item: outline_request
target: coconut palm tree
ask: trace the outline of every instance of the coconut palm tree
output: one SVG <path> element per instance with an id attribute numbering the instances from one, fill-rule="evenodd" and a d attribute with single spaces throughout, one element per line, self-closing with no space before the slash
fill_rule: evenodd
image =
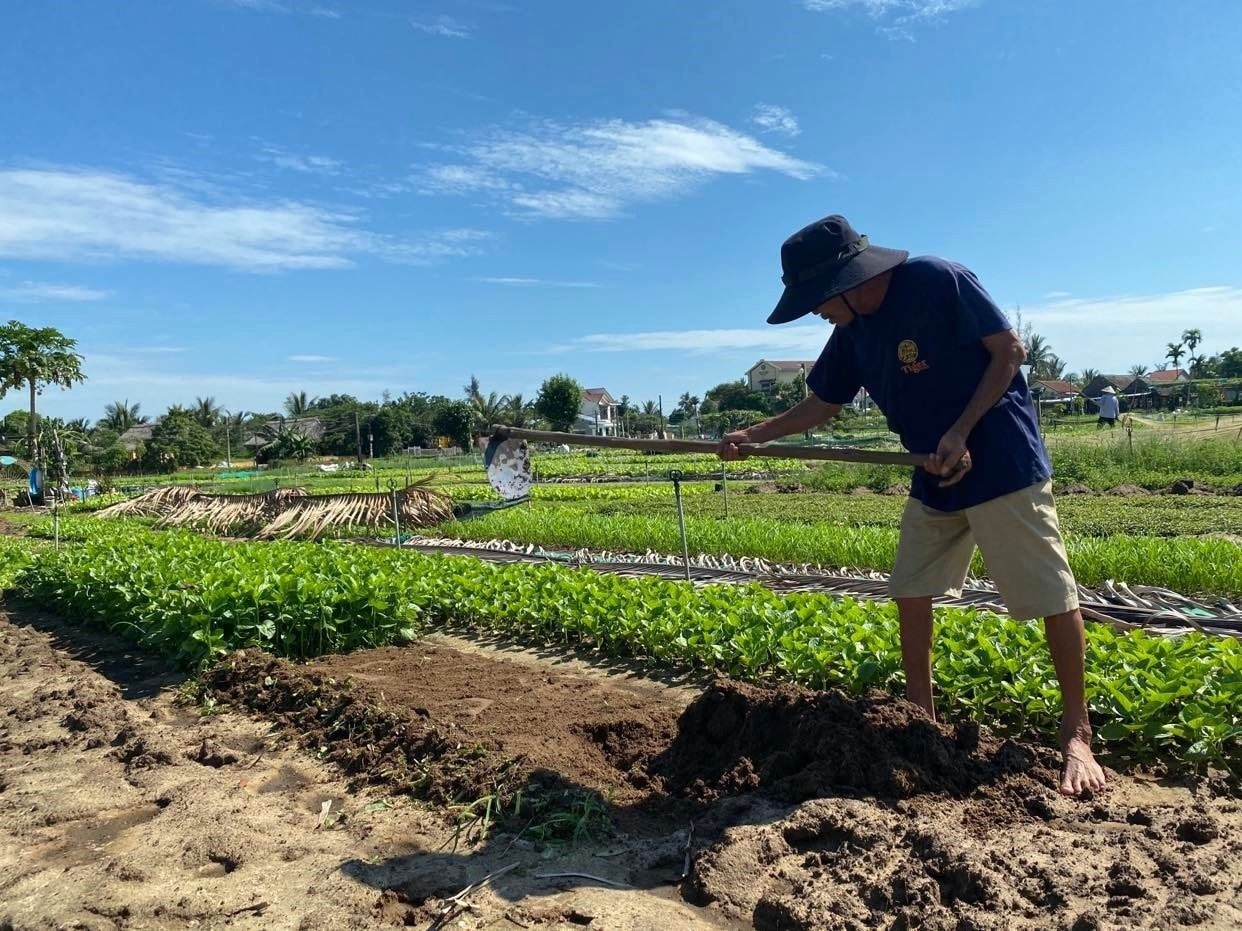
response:
<path id="1" fill-rule="evenodd" d="M 680 398 L 678 404 L 678 409 L 682 411 L 687 418 L 692 418 L 697 415 L 700 402 L 700 398 L 692 395 L 687 391 Z"/>
<path id="2" fill-rule="evenodd" d="M 196 397 L 194 412 L 195 419 L 204 427 L 209 429 L 216 425 L 221 415 L 221 408 L 215 401 L 214 397 Z"/>
<path id="3" fill-rule="evenodd" d="M 82 357 L 74 351 L 77 342 L 53 327 L 33 328 L 14 320 L 0 327 L 0 397 L 13 389 L 26 389 L 29 394 L 29 417 L 27 425 L 27 440 L 32 459 L 39 460 L 38 423 L 35 399 L 45 386 L 52 385 L 68 388 L 85 380 L 81 367 Z"/>
<path id="4" fill-rule="evenodd" d="M 1046 377 L 1044 370 L 1051 352 L 1051 347 L 1040 334 L 1031 332 L 1026 343 L 1026 364 L 1030 366 L 1037 377 Z"/>
<path id="5" fill-rule="evenodd" d="M 1136 364 L 1131 366 L 1127 373 L 1134 378 L 1140 378 L 1146 375 L 1148 370 L 1144 364 Z"/>
<path id="6" fill-rule="evenodd" d="M 1197 378 L 1201 376 L 1203 366 L 1207 359 L 1206 355 L 1200 354 L 1193 354 L 1188 357 L 1188 363 L 1190 370 L 1190 375 Z"/>
<path id="7" fill-rule="evenodd" d="M 149 421 L 148 417 L 142 415 L 140 411 L 141 406 L 138 402 L 131 405 L 127 399 L 121 401 L 114 401 L 105 407 L 104 417 L 96 425 L 122 433 L 133 427 L 145 424 Z"/>
<path id="8" fill-rule="evenodd" d="M 1085 386 L 1100 376 L 1100 372 L 1093 368 L 1088 368 L 1083 370 L 1080 377 L 1081 383 Z"/>
<path id="9" fill-rule="evenodd" d="M 1188 349 L 1190 354 L 1194 354 L 1198 345 L 1202 342 L 1203 338 L 1201 330 L 1197 328 L 1192 328 L 1184 331 L 1181 336 L 1181 339 Z"/>
<path id="10" fill-rule="evenodd" d="M 644 402 L 641 413 L 647 416 L 654 416 L 658 415 L 658 408 L 656 402 L 651 400 Z"/>
<path id="11" fill-rule="evenodd" d="M 520 393 L 508 397 L 507 402 L 503 409 L 504 422 L 511 426 L 522 428 L 528 426 L 533 423 L 536 417 L 532 403 L 524 401 L 523 397 Z"/>
<path id="12" fill-rule="evenodd" d="M 1181 342 L 1176 343 L 1168 342 L 1165 358 L 1170 361 L 1172 368 L 1177 368 L 1181 358 L 1185 353 L 1185 349 Z"/>
<path id="13" fill-rule="evenodd" d="M 284 405 L 287 413 L 294 418 L 298 418 L 308 415 L 314 401 L 304 390 L 300 392 L 290 393 L 287 398 Z"/>

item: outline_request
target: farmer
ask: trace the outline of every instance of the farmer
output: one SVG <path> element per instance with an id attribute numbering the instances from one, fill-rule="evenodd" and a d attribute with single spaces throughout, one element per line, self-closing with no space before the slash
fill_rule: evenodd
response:
<path id="1" fill-rule="evenodd" d="M 1096 399 L 1099 415 L 1096 429 L 1101 429 L 1106 425 L 1114 429 L 1119 415 L 1119 402 L 1116 396 L 1116 390 L 1113 386 L 1109 385 L 1102 389 L 1103 393 Z"/>
<path id="2" fill-rule="evenodd" d="M 1059 791 L 1071 797 L 1102 788 L 1106 777 L 1093 756 L 1084 682 L 1085 637 L 1074 578 L 1068 564 L 1051 493 L 1051 467 L 1019 367 L 1026 356 L 1021 340 L 971 271 L 953 262 L 870 245 L 842 216 L 833 215 L 813 223 L 784 241 L 781 252 L 785 291 L 767 322 L 780 325 L 813 313 L 835 326 L 808 378 L 809 396 L 790 410 L 723 437 L 718 452 L 726 461 L 740 458 L 739 444 L 761 443 L 808 430 L 831 419 L 865 387 L 907 449 L 928 458 L 913 475 L 911 492 L 901 521 L 900 542 L 888 590 L 898 607 L 907 697 L 934 718 L 931 666 L 934 597 L 961 593 L 976 543 L 1011 615 L 1021 620 L 1041 617 L 1061 690 L 1063 711 L 1060 740 L 1064 760 Z"/>

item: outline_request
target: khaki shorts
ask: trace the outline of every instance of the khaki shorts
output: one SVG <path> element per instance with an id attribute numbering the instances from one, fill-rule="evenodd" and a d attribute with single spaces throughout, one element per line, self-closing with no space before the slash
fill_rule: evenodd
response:
<path id="1" fill-rule="evenodd" d="M 1021 620 L 1051 616 L 1078 608 L 1077 586 L 1069 565 L 1051 492 L 1050 480 L 958 512 L 937 511 L 911 497 L 903 513 L 897 557 L 889 585 L 890 598 L 959 596 L 964 585 L 976 542 L 989 573 L 1010 615 Z"/>

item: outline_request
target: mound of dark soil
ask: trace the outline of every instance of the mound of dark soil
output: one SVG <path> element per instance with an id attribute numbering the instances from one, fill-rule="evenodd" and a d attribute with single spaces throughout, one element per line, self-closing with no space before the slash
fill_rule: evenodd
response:
<path id="1" fill-rule="evenodd" d="M 1151 494 L 1148 490 L 1136 485 L 1120 485 L 1109 489 L 1103 493 L 1107 495 L 1114 496 L 1128 497 L 1146 495 Z"/>
<path id="2" fill-rule="evenodd" d="M 528 781 L 520 760 L 494 753 L 495 747 L 485 743 L 463 744 L 450 728 L 437 724 L 423 708 L 407 714 L 387 707 L 365 692 L 323 674 L 307 671 L 255 649 L 233 653 L 206 673 L 205 683 L 221 700 L 262 714 L 291 729 L 300 743 L 340 766 L 357 784 L 381 784 L 400 792 L 444 804 L 520 788 Z"/>
<path id="3" fill-rule="evenodd" d="M 1094 492 L 1090 487 L 1080 483 L 1071 483 L 1060 488 L 1058 492 L 1061 495 L 1090 495 Z"/>
<path id="4" fill-rule="evenodd" d="M 794 802 L 843 792 L 897 798 L 927 793 L 964 794 L 996 781 L 1017 775 L 1033 787 L 1054 785 L 1057 774 L 1056 753 L 982 738 L 976 725 L 965 725 L 953 730 L 931 723 L 915 705 L 877 693 L 859 700 L 834 691 L 817 692 L 789 685 L 767 688 L 727 680 L 717 682 L 682 713 L 672 744 L 645 766 L 650 775 L 659 779 L 668 792 L 704 800 L 753 791 Z"/>

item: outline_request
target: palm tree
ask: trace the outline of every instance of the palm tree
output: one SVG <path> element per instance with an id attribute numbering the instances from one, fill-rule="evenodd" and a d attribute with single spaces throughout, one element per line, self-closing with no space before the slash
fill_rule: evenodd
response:
<path id="1" fill-rule="evenodd" d="M 1042 371 L 1035 373 L 1045 378 L 1051 380 L 1057 380 L 1061 379 L 1064 372 L 1065 364 L 1063 360 L 1054 353 L 1049 352 L 1045 358 Z"/>
<path id="2" fill-rule="evenodd" d="M 105 415 L 98 423 L 98 425 L 122 433 L 134 426 L 144 425 L 150 419 L 140 414 L 140 403 L 129 404 L 126 398 L 124 401 L 115 401 L 105 406 Z"/>
<path id="3" fill-rule="evenodd" d="M 1086 368 L 1081 374 L 1081 383 L 1085 386 L 1089 384 L 1102 374 L 1097 370 L 1093 368 Z"/>
<path id="4" fill-rule="evenodd" d="M 1206 355 L 1200 354 L 1195 355 L 1193 354 L 1188 357 L 1188 364 L 1190 368 L 1190 375 L 1193 377 L 1199 377 L 1203 366 L 1207 359 Z"/>
<path id="5" fill-rule="evenodd" d="M 1051 353 L 1051 347 L 1040 334 L 1032 332 L 1027 340 L 1026 349 L 1026 364 L 1032 367 L 1033 373 L 1038 377 L 1045 377 L 1044 369 Z"/>
<path id="6" fill-rule="evenodd" d="M 1181 339 L 1190 352 L 1193 356 L 1198 345 L 1202 342 L 1203 338 L 1201 330 L 1197 328 L 1186 329 L 1182 334 Z"/>
<path id="7" fill-rule="evenodd" d="M 1168 342 L 1165 358 L 1172 363 L 1172 368 L 1177 368 L 1181 357 L 1185 354 L 1185 350 L 1181 342 L 1177 343 Z"/>
<path id="8" fill-rule="evenodd" d="M 32 459 L 39 460 L 38 419 L 36 408 L 36 397 L 47 384 L 68 388 L 85 380 L 81 367 L 82 357 L 74 351 L 77 343 L 53 327 L 32 328 L 12 319 L 8 324 L 0 327 L 0 397 L 14 389 L 26 389 L 29 393 L 29 417 L 27 425 L 27 437 Z"/>
<path id="9" fill-rule="evenodd" d="M 680 398 L 678 404 L 678 409 L 682 411 L 687 418 L 693 418 L 698 412 L 700 401 L 698 397 L 686 392 Z"/>
<path id="10" fill-rule="evenodd" d="M 658 415 L 658 408 L 656 402 L 650 401 L 651 400 L 644 402 L 641 413 L 648 416 L 654 416 Z"/>
<path id="11" fill-rule="evenodd" d="M 221 409 L 213 397 L 197 397 L 195 402 L 194 415 L 196 420 L 204 427 L 209 429 L 216 424 L 221 414 Z"/>
<path id="12" fill-rule="evenodd" d="M 257 435 L 263 442 L 258 451 L 259 455 L 270 460 L 295 459 L 302 462 L 314 455 L 314 442 L 300 431 L 281 423 L 277 425 L 264 425 Z"/>
<path id="13" fill-rule="evenodd" d="M 520 393 L 508 397 L 507 402 L 503 409 L 504 422 L 511 426 L 522 428 L 531 424 L 535 418 L 533 404 L 524 401 L 523 397 Z"/>
<path id="14" fill-rule="evenodd" d="M 287 413 L 294 418 L 299 418 L 304 416 L 310 411 L 313 401 L 305 391 L 294 393 L 290 393 L 287 398 L 284 405 Z"/>
<path id="15" fill-rule="evenodd" d="M 1131 366 L 1127 373 L 1134 378 L 1140 378 L 1146 375 L 1148 370 L 1146 366 L 1142 364 L 1136 364 Z"/>

